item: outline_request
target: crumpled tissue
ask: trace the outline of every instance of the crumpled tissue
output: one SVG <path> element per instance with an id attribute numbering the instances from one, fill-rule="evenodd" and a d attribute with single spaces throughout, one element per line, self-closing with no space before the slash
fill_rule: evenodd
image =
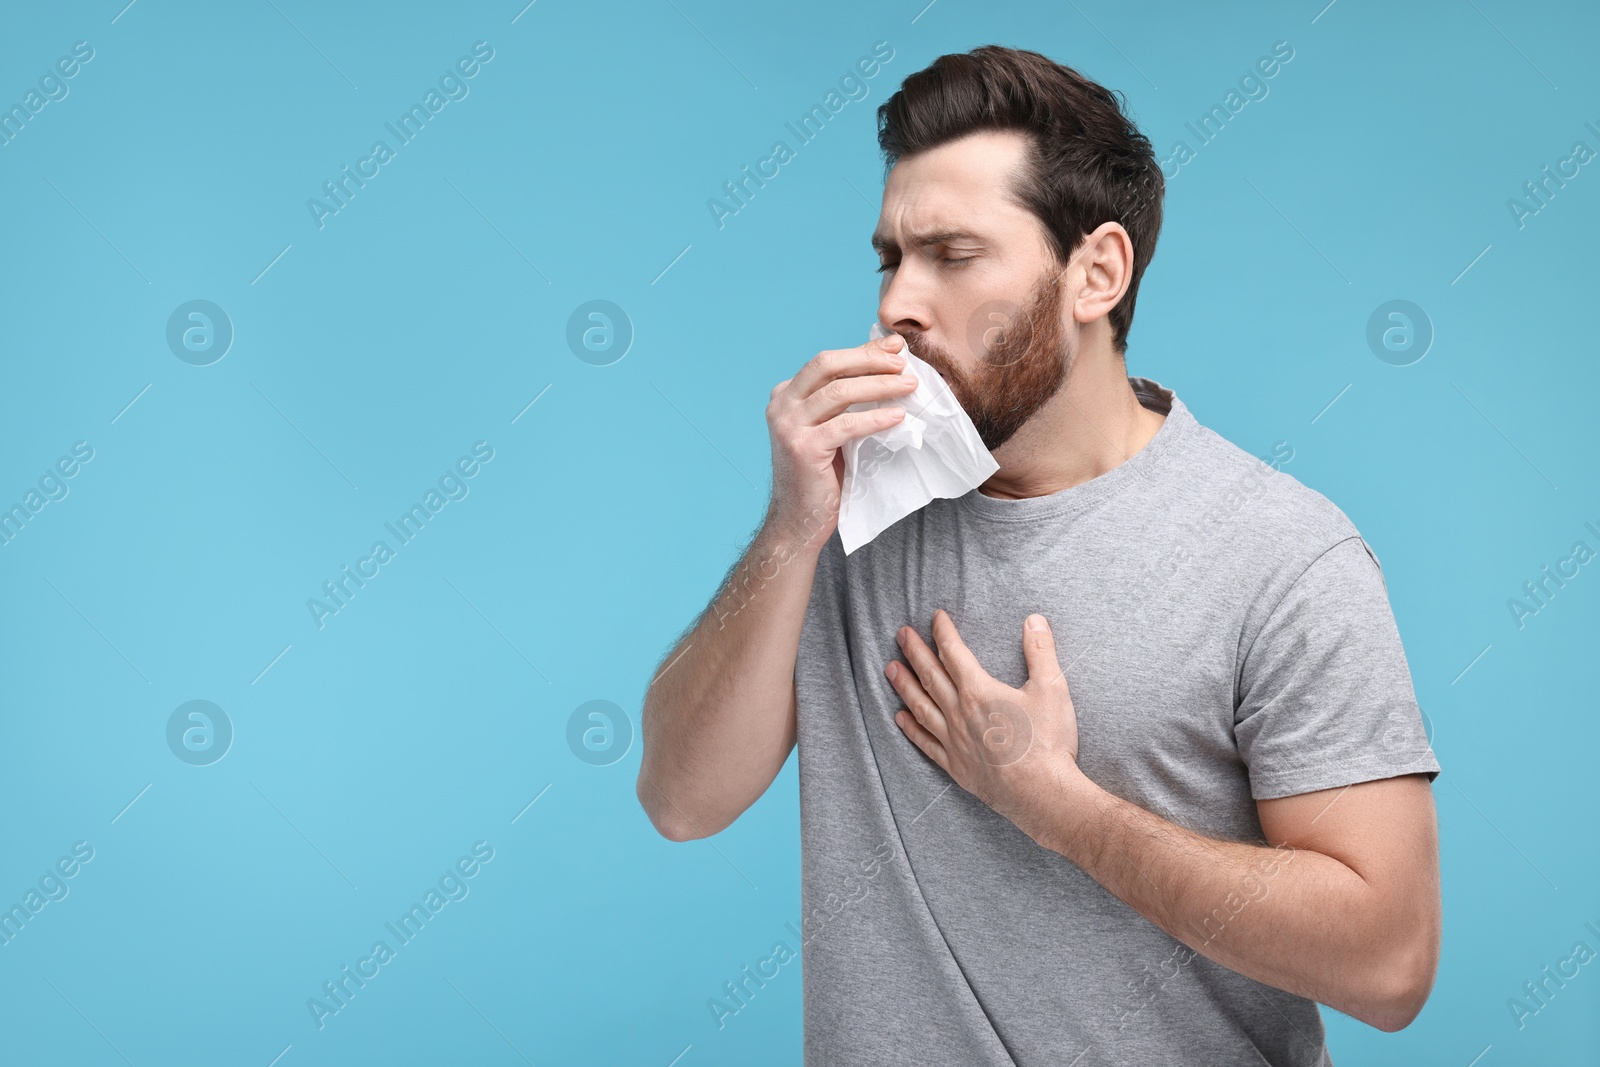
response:
<path id="1" fill-rule="evenodd" d="M 847 442 L 844 447 L 844 472 L 838 529 L 846 555 L 867 543 L 891 525 L 937 498 L 961 497 L 985 481 L 1000 468 L 946 382 L 934 368 L 903 347 L 907 369 L 917 377 L 917 388 L 905 397 L 852 404 L 847 411 L 859 411 L 898 404 L 907 411 L 899 423 L 883 431 Z M 884 338 L 889 332 L 874 322 L 868 339 Z"/>

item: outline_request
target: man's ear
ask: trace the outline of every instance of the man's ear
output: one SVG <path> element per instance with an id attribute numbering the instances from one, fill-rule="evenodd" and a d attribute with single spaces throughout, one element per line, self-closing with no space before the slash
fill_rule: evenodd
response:
<path id="1" fill-rule="evenodd" d="M 1083 325 L 1108 315 L 1126 293 L 1132 278 L 1133 252 L 1131 238 L 1118 222 L 1105 222 L 1088 235 L 1069 263 L 1080 259 L 1084 262 L 1085 282 L 1073 297 L 1073 312 L 1075 320 Z"/>

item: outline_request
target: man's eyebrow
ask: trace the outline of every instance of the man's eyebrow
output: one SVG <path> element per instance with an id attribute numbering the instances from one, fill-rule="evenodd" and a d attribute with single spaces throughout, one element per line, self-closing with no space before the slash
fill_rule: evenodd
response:
<path id="1" fill-rule="evenodd" d="M 910 243 L 916 248 L 962 240 L 981 241 L 983 237 L 969 231 L 953 230 L 927 231 L 910 234 Z M 890 237 L 874 232 L 871 238 L 871 244 L 875 251 L 881 254 L 886 251 L 899 251 L 899 244 Z"/>

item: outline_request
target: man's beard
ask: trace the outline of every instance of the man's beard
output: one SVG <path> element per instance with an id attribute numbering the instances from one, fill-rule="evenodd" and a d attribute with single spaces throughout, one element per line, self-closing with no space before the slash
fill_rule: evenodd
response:
<path id="1" fill-rule="evenodd" d="M 993 452 L 1008 440 L 1063 386 L 1073 360 L 1061 328 L 1059 303 L 1060 273 L 1041 279 L 1021 313 L 1008 301 L 992 301 L 980 306 L 968 331 L 968 343 L 979 362 L 973 373 L 961 370 L 946 351 L 931 344 L 920 331 L 903 333 L 909 350 L 940 373 L 973 423 L 986 448 Z"/>

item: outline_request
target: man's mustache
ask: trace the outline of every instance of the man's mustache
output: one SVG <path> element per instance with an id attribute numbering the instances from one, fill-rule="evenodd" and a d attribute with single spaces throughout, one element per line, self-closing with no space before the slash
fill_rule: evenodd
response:
<path id="1" fill-rule="evenodd" d="M 954 370 L 947 354 L 927 340 L 922 332 L 908 332 L 902 335 L 909 350 L 918 358 L 933 367 L 948 384 L 955 378 L 959 378 L 960 374 Z"/>

